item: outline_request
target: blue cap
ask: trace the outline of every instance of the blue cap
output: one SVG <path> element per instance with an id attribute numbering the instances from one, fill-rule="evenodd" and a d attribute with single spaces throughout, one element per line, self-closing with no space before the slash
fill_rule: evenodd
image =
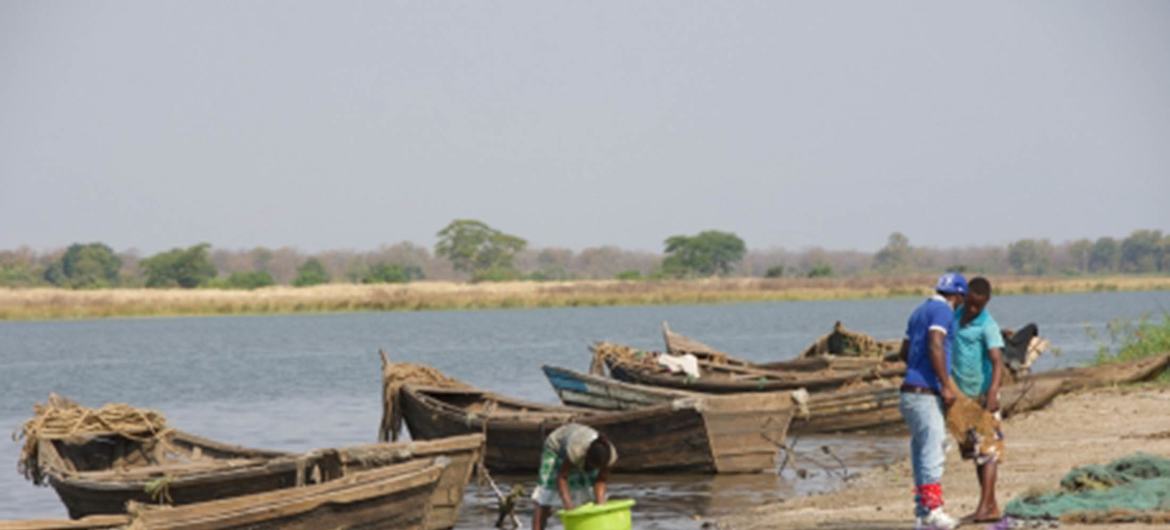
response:
<path id="1" fill-rule="evenodd" d="M 945 294 L 959 294 L 965 296 L 968 292 L 968 285 L 967 281 L 963 275 L 955 272 L 945 274 L 940 277 L 936 286 L 936 291 Z"/>

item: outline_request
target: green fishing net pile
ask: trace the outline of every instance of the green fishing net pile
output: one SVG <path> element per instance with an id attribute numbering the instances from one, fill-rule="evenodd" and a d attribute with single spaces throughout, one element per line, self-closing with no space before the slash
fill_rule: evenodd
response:
<path id="1" fill-rule="evenodd" d="M 1058 491 L 1036 494 L 1025 494 L 1014 499 L 1006 506 L 1005 513 L 1012 517 L 1026 519 L 1057 519 L 1065 515 L 1080 513 L 1098 513 L 1122 511 L 1133 512 L 1170 512 L 1170 459 L 1141 453 L 1136 453 L 1104 465 L 1091 465 L 1074 468 L 1062 480 Z"/>

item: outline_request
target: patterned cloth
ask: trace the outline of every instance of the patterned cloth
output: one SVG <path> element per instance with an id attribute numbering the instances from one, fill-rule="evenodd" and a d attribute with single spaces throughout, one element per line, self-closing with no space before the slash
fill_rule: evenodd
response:
<path id="1" fill-rule="evenodd" d="M 567 479 L 572 502 L 577 506 L 594 500 L 592 489 L 600 470 L 585 471 L 584 467 L 585 455 L 590 445 L 598 436 L 597 431 L 585 425 L 570 423 L 556 429 L 546 438 L 542 452 L 538 476 L 538 483 L 531 498 L 540 505 L 549 506 L 561 502 L 557 484 L 557 475 L 566 460 L 570 463 Z"/>

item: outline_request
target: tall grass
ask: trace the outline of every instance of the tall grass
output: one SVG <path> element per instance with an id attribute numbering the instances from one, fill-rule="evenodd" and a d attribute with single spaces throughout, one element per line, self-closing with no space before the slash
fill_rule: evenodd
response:
<path id="1" fill-rule="evenodd" d="M 1164 354 L 1170 352 L 1170 313 L 1164 313 L 1159 321 L 1146 316 L 1135 322 L 1117 319 L 1105 325 L 1109 342 L 1100 344 L 1097 356 L 1097 363 L 1124 362 Z M 1100 334 L 1090 334 L 1100 342 Z"/>
<path id="2" fill-rule="evenodd" d="M 755 301 L 782 301 L 880 298 L 927 295 L 935 278 L 924 276 L 890 277 L 865 277 L 828 279 L 783 278 L 777 279 L 743 278 L 655 281 L 596 281 L 480 283 L 428 282 L 370 285 L 334 284 L 305 287 L 268 287 L 250 291 L 209 289 L 128 289 L 76 290 L 41 288 L 0 290 L 0 320 L 92 318 L 138 316 L 217 315 L 314 312 L 447 310 L 632 305 L 695 304 Z M 1126 290 L 1170 290 L 1170 277 L 1117 277 L 1083 278 L 993 278 L 997 294 L 1058 293 Z"/>

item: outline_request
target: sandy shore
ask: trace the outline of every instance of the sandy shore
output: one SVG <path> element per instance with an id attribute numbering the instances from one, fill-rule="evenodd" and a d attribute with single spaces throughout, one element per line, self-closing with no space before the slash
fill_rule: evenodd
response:
<path id="1" fill-rule="evenodd" d="M 1138 451 L 1170 456 L 1170 391 L 1167 387 L 1143 386 L 1104 389 L 1060 397 L 1053 405 L 1045 409 L 1013 418 L 1006 423 L 1007 455 L 1000 469 L 999 496 L 1001 507 L 1017 495 L 1032 489 L 1053 489 L 1069 469 L 1078 465 L 1106 462 Z M 719 529 L 904 529 L 913 527 L 912 481 L 908 460 L 862 475 L 840 491 L 760 507 L 754 510 L 722 519 L 716 524 Z M 979 499 L 972 463 L 961 461 L 953 447 L 947 457 L 947 468 L 943 483 L 948 512 L 957 516 L 970 513 Z M 1065 529 L 1078 528 L 1164 528 L 1168 525 L 1134 525 L 1060 526 Z M 966 525 L 962 528 L 983 528 L 991 525 Z"/>

